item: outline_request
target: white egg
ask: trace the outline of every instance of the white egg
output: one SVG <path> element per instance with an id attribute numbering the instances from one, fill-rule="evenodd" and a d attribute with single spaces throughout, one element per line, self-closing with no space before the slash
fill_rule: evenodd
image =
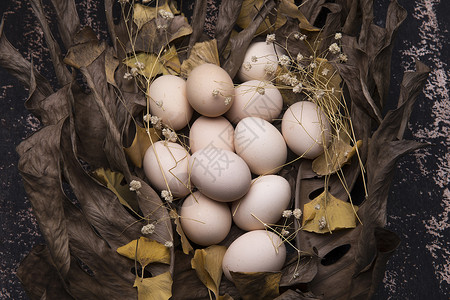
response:
<path id="1" fill-rule="evenodd" d="M 246 233 L 235 240 L 228 248 L 223 258 L 222 264 L 222 268 L 225 275 L 229 280 L 233 280 L 229 271 L 238 272 L 276 272 L 281 270 L 284 264 L 286 257 L 286 249 L 280 237 L 276 234 L 263 230 L 254 230 Z"/>
<path id="2" fill-rule="evenodd" d="M 241 81 L 257 80 L 268 81 L 273 79 L 278 66 L 278 57 L 285 54 L 285 51 L 280 47 L 272 43 L 260 42 L 255 42 L 250 45 L 247 50 L 244 57 L 243 63 L 239 70 L 237 75 Z"/>
<path id="3" fill-rule="evenodd" d="M 267 81 L 251 80 L 252 81 L 247 81 L 238 86 L 235 90 L 235 99 L 230 109 L 226 114 L 226 116 L 231 122 L 236 123 L 246 117 L 258 117 L 270 122 L 271 122 L 279 116 L 281 112 L 283 104 L 282 96 L 280 92 L 274 85 Z"/>
<path id="4" fill-rule="evenodd" d="M 216 117 L 225 113 L 231 106 L 234 99 L 234 87 L 232 79 L 225 70 L 214 64 L 202 64 L 191 71 L 187 79 L 186 84 L 187 98 L 190 104 L 196 111 L 205 116 L 212 117 Z"/>
<path id="5" fill-rule="evenodd" d="M 215 200 L 223 202 L 230 202 L 238 199 L 245 195 L 250 188 L 251 180 L 251 173 L 247 165 L 242 158 L 230 151 L 215 147 L 207 147 L 195 152 L 191 157 L 189 162 L 190 174 L 192 183 L 196 186 L 201 193 Z"/>
<path id="6" fill-rule="evenodd" d="M 148 92 L 150 99 L 150 113 L 161 118 L 162 122 L 174 130 L 178 130 L 181 129 L 187 125 L 192 117 L 193 111 L 187 100 L 186 93 L 186 83 L 184 79 L 173 75 L 164 75 L 154 80 L 150 86 Z"/>
<path id="7" fill-rule="evenodd" d="M 260 118 L 254 117 L 248 117 L 241 120 L 237 125 L 235 129 L 235 148 L 236 152 L 247 164 L 252 172 L 259 175 L 266 174 L 275 174 L 281 169 L 287 158 L 287 147 L 282 135 L 272 124 Z"/>
<path id="8" fill-rule="evenodd" d="M 234 152 L 234 128 L 228 120 L 221 116 L 213 118 L 201 116 L 192 125 L 189 134 L 189 139 L 190 149 L 192 153 L 204 148 L 211 146 L 220 148 Z"/>
<path id="9" fill-rule="evenodd" d="M 233 201 L 232 210 L 233 220 L 238 227 L 246 231 L 261 229 L 265 228 L 263 224 L 275 224 L 282 216 L 282 212 L 288 207 L 291 197 L 291 189 L 287 180 L 281 176 L 275 175 L 267 175 L 265 176 L 261 176 L 253 180 L 250 189 L 244 197 L 234 202 Z"/>
<path id="10" fill-rule="evenodd" d="M 160 191 L 169 189 L 174 197 L 185 197 L 190 191 L 189 186 L 190 186 L 188 170 L 188 164 L 190 156 L 188 152 L 180 145 L 176 143 L 159 141 L 148 148 L 145 154 L 143 162 L 143 167 L 147 178 L 154 187 Z"/>
<path id="11" fill-rule="evenodd" d="M 331 127 L 325 115 L 319 107 L 314 103 L 307 101 L 300 101 L 290 106 L 283 115 L 281 128 L 282 134 L 289 148 L 296 154 L 312 160 L 324 152 L 324 147 L 328 147 L 331 140 Z"/>
<path id="12" fill-rule="evenodd" d="M 232 221 L 230 209 L 226 203 L 218 202 L 207 197 L 199 192 L 195 192 L 185 199 L 181 208 L 180 217 L 182 228 L 187 237 L 193 242 L 203 246 L 207 246 L 220 243 L 228 234 L 230 230 Z"/>

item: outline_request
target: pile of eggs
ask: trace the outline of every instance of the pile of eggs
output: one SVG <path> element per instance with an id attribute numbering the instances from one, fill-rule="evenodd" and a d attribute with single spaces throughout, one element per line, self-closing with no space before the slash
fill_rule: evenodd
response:
<path id="1" fill-rule="evenodd" d="M 287 162 L 288 148 L 297 155 L 312 159 L 320 155 L 330 139 L 330 126 L 325 116 L 313 102 L 298 102 L 287 108 L 282 117 L 281 132 L 271 123 L 282 115 L 283 101 L 280 91 L 270 82 L 275 78 L 266 69 L 276 68 L 278 62 L 274 44 L 252 43 L 246 54 L 238 76 L 242 83 L 236 87 L 226 71 L 214 64 L 203 64 L 193 69 L 186 80 L 173 75 L 164 75 L 153 81 L 148 91 L 151 115 L 159 117 L 164 125 L 176 131 L 184 128 L 190 123 L 194 110 L 201 115 L 189 127 L 189 149 L 179 143 L 168 141 L 156 141 L 146 152 L 143 163 L 146 176 L 154 188 L 160 191 L 167 190 L 177 199 L 185 198 L 179 212 L 182 228 L 187 237 L 196 244 L 206 246 L 220 243 L 228 235 L 233 221 L 239 228 L 249 231 L 235 240 L 229 247 L 223 259 L 223 270 L 226 277 L 231 280 L 230 271 L 249 272 L 279 271 L 285 262 L 286 250 L 283 241 L 278 234 L 267 231 L 265 225 L 277 223 L 291 202 L 291 187 L 285 178 L 276 174 Z"/>

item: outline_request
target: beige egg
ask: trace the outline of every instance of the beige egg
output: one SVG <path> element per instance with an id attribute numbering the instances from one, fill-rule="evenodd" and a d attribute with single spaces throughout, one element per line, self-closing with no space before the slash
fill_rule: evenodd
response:
<path id="1" fill-rule="evenodd" d="M 145 154 L 143 162 L 143 166 L 146 176 L 152 185 L 159 191 L 166 190 L 170 190 L 174 197 L 185 197 L 190 191 L 189 187 L 190 185 L 188 170 L 188 164 L 190 156 L 188 152 L 179 144 L 170 142 L 158 141 L 148 148 Z"/>
<path id="2" fill-rule="evenodd" d="M 234 152 L 234 129 L 230 122 L 225 118 L 221 116 L 213 118 L 201 116 L 192 125 L 189 134 L 190 149 L 192 153 L 204 148 L 211 146 L 220 148 Z"/>
<path id="3" fill-rule="evenodd" d="M 226 116 L 231 122 L 236 123 L 246 117 L 258 117 L 270 122 L 277 118 L 280 114 L 283 106 L 283 100 L 280 92 L 272 83 L 265 81 L 251 80 L 243 83 L 235 89 L 235 99 L 230 109 L 226 114 Z"/>
<path id="4" fill-rule="evenodd" d="M 281 176 L 275 175 L 268 175 L 264 176 L 261 176 L 253 180 L 250 189 L 244 197 L 234 202 L 233 201 L 232 210 L 233 220 L 238 227 L 246 231 L 261 229 L 265 228 L 263 223 L 268 224 L 275 224 L 282 216 L 283 211 L 288 207 L 291 197 L 291 189 L 287 180 Z"/>
<path id="5" fill-rule="evenodd" d="M 248 117 L 241 120 L 237 125 L 235 129 L 235 151 L 248 165 L 252 173 L 260 175 L 265 174 L 275 174 L 281 169 L 287 158 L 287 147 L 282 135 L 272 124 L 260 118 L 252 117 Z"/>
<path id="6" fill-rule="evenodd" d="M 164 75 L 154 80 L 150 86 L 148 92 L 150 99 L 149 101 L 150 105 L 150 113 L 161 118 L 162 122 L 174 130 L 179 130 L 186 126 L 189 122 L 193 114 L 193 110 L 188 101 L 186 95 L 186 83 L 184 79 L 173 75 Z"/>
<path id="7" fill-rule="evenodd" d="M 180 217 L 182 229 L 188 238 L 195 243 L 203 246 L 207 246 L 220 243 L 228 234 L 230 230 L 232 221 L 230 209 L 226 203 L 218 202 L 207 197 L 199 192 L 195 192 L 185 199 L 181 208 Z"/>
<path id="8" fill-rule="evenodd" d="M 230 274 L 230 271 L 237 272 L 277 272 L 281 270 L 284 264 L 286 257 L 286 248 L 281 239 L 277 234 L 263 230 L 254 230 L 244 234 L 235 240 L 228 248 L 223 258 L 222 264 L 222 268 L 225 275 L 229 280 L 233 280 Z"/>
<path id="9" fill-rule="evenodd" d="M 251 173 L 247 165 L 242 158 L 230 151 L 215 147 L 207 147 L 195 152 L 191 157 L 189 163 L 190 173 L 192 182 L 198 189 L 203 194 L 215 200 L 223 202 L 230 202 L 238 199 L 245 195 L 250 188 L 251 180 Z"/>
<path id="10" fill-rule="evenodd" d="M 290 106 L 283 115 L 281 130 L 286 143 L 291 150 L 298 155 L 308 159 L 313 159 L 315 158 L 324 152 L 324 147 L 328 147 L 331 140 L 331 127 L 325 115 L 319 107 L 314 103 L 307 101 L 300 101 Z"/>
<path id="11" fill-rule="evenodd" d="M 244 57 L 243 63 L 238 72 L 238 78 L 242 81 L 256 80 L 269 81 L 275 78 L 275 73 L 278 66 L 278 57 L 285 54 L 285 51 L 280 47 L 272 43 L 260 42 L 255 42 L 250 45 L 247 50 Z"/>
<path id="12" fill-rule="evenodd" d="M 212 117 L 216 117 L 225 113 L 231 106 L 234 99 L 234 88 L 233 81 L 225 70 L 214 64 L 202 64 L 191 71 L 187 79 L 186 84 L 187 98 L 190 104 L 196 111 L 205 116 Z"/>

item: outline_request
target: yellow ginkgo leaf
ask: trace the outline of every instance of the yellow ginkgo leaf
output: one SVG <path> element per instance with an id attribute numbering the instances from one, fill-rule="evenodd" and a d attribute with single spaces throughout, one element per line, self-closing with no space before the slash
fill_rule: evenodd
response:
<path id="1" fill-rule="evenodd" d="M 160 139 L 160 133 L 154 128 L 149 128 L 148 133 L 146 129 L 139 126 L 139 125 L 135 124 L 136 129 L 136 133 L 133 141 L 130 147 L 124 147 L 125 152 L 136 167 L 142 168 L 142 162 L 147 149 L 151 146 L 152 142 L 154 143 Z"/>
<path id="2" fill-rule="evenodd" d="M 147 6 L 137 3 L 134 5 L 133 14 L 133 22 L 137 25 L 138 29 L 141 29 L 144 24 L 150 21 L 158 16 L 158 12 L 161 10 L 173 13 L 177 13 L 177 11 L 173 11 L 167 2 L 169 2 L 170 1 L 165 1 L 163 5 L 157 6 L 155 7 Z"/>
<path id="3" fill-rule="evenodd" d="M 358 207 L 335 197 L 327 191 L 325 191 L 317 197 L 308 203 L 304 205 L 303 216 L 303 230 L 311 232 L 322 233 L 327 233 L 335 230 L 347 228 L 356 228 L 357 220 L 356 212 Z"/>
<path id="4" fill-rule="evenodd" d="M 128 189 L 130 188 L 128 184 L 122 184 L 124 178 L 123 174 L 109 170 L 109 169 L 100 168 L 93 171 L 92 176 L 114 193 L 117 196 L 120 203 L 135 212 L 139 211 L 137 201 L 136 194 Z"/>
<path id="5" fill-rule="evenodd" d="M 301 12 L 296 4 L 294 0 L 281 0 L 278 8 L 278 12 L 276 24 L 276 28 L 280 28 L 282 26 L 286 23 L 286 16 L 292 18 L 299 20 L 299 28 L 304 30 L 311 31 L 319 31 L 320 29 L 311 25 L 305 16 Z"/>
<path id="6" fill-rule="evenodd" d="M 196 43 L 192 48 L 188 59 L 184 60 L 181 66 L 181 76 L 185 77 L 187 78 L 191 70 L 200 65 L 205 63 L 209 63 L 213 64 L 220 65 L 219 56 L 217 46 L 217 41 L 214 39 L 203 42 Z"/>
<path id="7" fill-rule="evenodd" d="M 138 300 L 166 300 L 172 297 L 172 285 L 173 281 L 170 272 L 166 272 L 157 276 L 148 278 L 144 278 L 136 277 L 133 287 L 137 287 L 138 291 Z"/>
<path id="8" fill-rule="evenodd" d="M 191 246 L 189 241 L 184 233 L 183 229 L 182 228 L 178 214 L 173 210 L 172 209 L 169 213 L 170 217 L 175 220 L 174 221 L 176 226 L 176 231 L 179 235 L 181 239 L 181 243 L 183 251 L 183 253 L 187 255 L 188 254 L 193 250 L 193 247 Z"/>
<path id="9" fill-rule="evenodd" d="M 259 12 L 262 8 L 264 1 L 262 0 L 243 0 L 240 13 L 236 22 L 237 25 L 242 28 L 247 28 L 254 20 L 255 16 L 259 14 Z M 271 33 L 274 31 L 274 25 L 270 21 L 269 17 L 266 18 L 261 24 L 256 31 L 255 35 Z"/>
<path id="10" fill-rule="evenodd" d="M 270 300 L 275 298 L 279 296 L 279 285 L 281 278 L 281 272 L 231 272 L 230 273 L 233 279 L 234 283 L 240 294 L 244 300 L 251 300 L 255 299 L 262 300 Z"/>
<path id="11" fill-rule="evenodd" d="M 157 241 L 151 240 L 145 237 L 141 237 L 137 240 L 134 240 L 127 244 L 117 249 L 117 252 L 121 255 L 131 259 L 136 260 L 140 263 L 143 268 L 149 264 L 155 262 L 170 264 L 170 250 L 165 246 Z"/>
<path id="12" fill-rule="evenodd" d="M 226 246 L 212 245 L 205 249 L 197 249 L 191 262 L 192 269 L 195 269 L 198 277 L 206 287 L 214 293 L 217 299 L 219 296 L 219 288 L 223 271 L 222 270 L 222 261 L 226 251 Z"/>

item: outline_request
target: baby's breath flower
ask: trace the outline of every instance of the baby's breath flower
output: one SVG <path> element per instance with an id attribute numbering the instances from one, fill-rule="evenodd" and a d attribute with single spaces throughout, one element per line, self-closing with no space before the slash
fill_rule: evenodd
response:
<path id="1" fill-rule="evenodd" d="M 158 24 L 157 27 L 157 29 L 161 29 L 159 30 L 163 29 L 167 29 L 168 25 L 167 27 L 167 24 Z"/>
<path id="2" fill-rule="evenodd" d="M 153 224 L 148 224 L 144 226 L 141 228 L 141 232 L 142 234 L 147 235 L 154 233 L 155 229 L 155 225 L 152 223 Z"/>
<path id="3" fill-rule="evenodd" d="M 138 69 L 134 67 L 132 68 L 131 68 L 130 72 L 132 76 L 136 76 L 138 73 Z"/>
<path id="4" fill-rule="evenodd" d="M 233 99 L 229 96 L 227 97 L 225 97 L 224 103 L 226 106 L 230 104 L 232 100 Z"/>
<path id="5" fill-rule="evenodd" d="M 119 3 L 124 4 L 128 3 L 130 1 L 128 0 L 119 0 Z"/>
<path id="6" fill-rule="evenodd" d="M 129 185 L 130 187 L 129 186 L 130 191 L 136 191 L 140 189 L 142 187 L 141 182 L 136 180 L 132 180 Z"/>
<path id="7" fill-rule="evenodd" d="M 252 62 L 257 62 L 258 60 L 259 59 L 255 56 L 252 56 L 251 59 Z"/>
<path id="8" fill-rule="evenodd" d="M 327 76 L 328 72 L 329 74 L 329 69 L 327 68 L 323 68 L 322 72 L 320 73 L 324 76 Z"/>
<path id="9" fill-rule="evenodd" d="M 163 102 L 158 100 L 159 101 L 155 101 L 155 103 L 158 107 L 162 107 L 163 106 Z"/>
<path id="10" fill-rule="evenodd" d="M 298 79 L 294 76 L 291 76 L 289 80 L 289 85 L 293 86 L 293 87 L 299 84 L 299 83 Z"/>
<path id="11" fill-rule="evenodd" d="M 292 210 L 284 210 L 282 214 L 282 217 L 289 218 L 291 215 L 292 217 Z"/>
<path id="12" fill-rule="evenodd" d="M 162 190 L 161 193 L 161 197 L 166 201 L 169 203 L 172 203 L 173 199 L 173 197 L 170 191 L 164 190 Z"/>
<path id="13" fill-rule="evenodd" d="M 144 122 L 148 122 L 146 123 L 150 122 L 152 116 L 149 114 L 145 114 L 143 118 Z"/>
<path id="14" fill-rule="evenodd" d="M 135 63 L 136 68 L 140 70 L 143 70 L 145 68 L 145 64 L 141 62 L 137 61 Z"/>
<path id="15" fill-rule="evenodd" d="M 299 277 L 301 275 L 297 272 L 295 273 L 294 273 L 293 277 L 294 279 Z"/>
<path id="16" fill-rule="evenodd" d="M 316 204 L 314 208 L 316 210 L 320 210 L 321 207 L 320 204 Z"/>
<path id="17" fill-rule="evenodd" d="M 302 83 L 297 84 L 295 87 L 294 85 L 293 92 L 296 93 L 300 93 L 303 89 Z"/>
<path id="18" fill-rule="evenodd" d="M 323 97 L 325 92 L 322 90 L 318 90 L 315 94 L 316 99 L 318 99 L 318 100 L 322 98 Z"/>
<path id="19" fill-rule="evenodd" d="M 334 38 L 337 40 L 341 39 L 342 37 L 342 33 L 336 33 Z"/>
<path id="20" fill-rule="evenodd" d="M 348 58 L 347 55 L 343 54 L 341 54 L 340 53 L 339 58 L 342 62 L 347 62 Z"/>
<path id="21" fill-rule="evenodd" d="M 167 19 L 173 19 L 174 17 L 174 16 L 172 12 L 161 9 L 158 12 L 158 13 L 162 18 Z"/>
<path id="22" fill-rule="evenodd" d="M 177 134 L 173 131 L 167 128 L 164 128 L 162 131 L 163 136 L 165 137 L 167 141 L 174 142 L 178 141 L 177 140 Z"/>
<path id="23" fill-rule="evenodd" d="M 249 71 L 252 67 L 252 66 L 250 62 L 246 62 L 243 64 L 243 68 L 247 71 Z"/>
<path id="24" fill-rule="evenodd" d="M 319 218 L 318 225 L 319 223 L 319 228 L 320 230 L 324 229 L 327 223 L 325 217 L 323 216 L 320 220 Z"/>
<path id="25" fill-rule="evenodd" d="M 281 81 L 286 84 L 289 84 L 290 78 L 292 76 L 288 73 L 286 73 L 282 75 L 281 74 L 280 79 Z"/>
<path id="26" fill-rule="evenodd" d="M 219 95 L 219 90 L 218 89 L 214 89 L 212 92 L 212 95 L 215 96 Z"/>
<path id="27" fill-rule="evenodd" d="M 334 43 L 329 46 L 329 50 L 331 53 L 336 54 L 340 52 L 340 47 L 336 44 L 338 43 Z"/>
<path id="28" fill-rule="evenodd" d="M 264 95 L 265 93 L 265 89 L 262 87 L 257 87 L 256 90 L 260 95 Z"/>
<path id="29" fill-rule="evenodd" d="M 151 124 L 154 125 L 158 124 L 161 120 L 158 116 L 151 116 L 150 121 Z"/>
<path id="30" fill-rule="evenodd" d="M 276 69 L 276 66 L 275 66 L 271 64 L 266 64 L 264 68 L 265 73 L 270 75 L 275 73 Z"/>
<path id="31" fill-rule="evenodd" d="M 268 34 L 266 37 L 266 44 L 269 44 L 275 42 L 275 34 Z"/>
<path id="32" fill-rule="evenodd" d="M 289 65 L 290 61 L 290 58 L 286 55 L 282 55 L 279 57 L 279 61 L 280 65 L 285 66 Z"/>
<path id="33" fill-rule="evenodd" d="M 314 62 L 313 62 L 309 65 L 311 69 L 313 69 L 317 67 L 317 64 Z"/>
<path id="34" fill-rule="evenodd" d="M 172 248 L 173 246 L 173 242 L 171 241 L 166 241 L 164 245 L 164 246 L 168 248 Z"/>
<path id="35" fill-rule="evenodd" d="M 282 229 L 281 234 L 282 236 L 286 236 L 289 235 L 289 231 L 288 231 L 284 229 Z"/>
<path id="36" fill-rule="evenodd" d="M 295 33 L 294 36 L 295 39 L 298 40 L 302 41 L 306 39 L 306 35 L 299 33 Z"/>
<path id="37" fill-rule="evenodd" d="M 123 78 L 127 80 L 131 80 L 133 77 L 133 75 L 131 73 L 127 72 L 126 72 L 123 77 Z"/>
<path id="38" fill-rule="evenodd" d="M 297 208 L 293 210 L 293 214 L 296 219 L 300 219 L 301 215 L 302 217 L 302 213 L 301 209 Z"/>
<path id="39" fill-rule="evenodd" d="M 297 62 L 299 62 L 305 57 L 300 53 L 298 53 L 296 58 Z"/>

